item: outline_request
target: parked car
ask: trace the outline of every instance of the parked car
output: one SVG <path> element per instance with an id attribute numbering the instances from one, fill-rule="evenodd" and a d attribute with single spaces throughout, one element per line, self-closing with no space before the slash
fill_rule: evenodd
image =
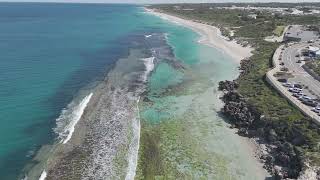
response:
<path id="1" fill-rule="evenodd" d="M 312 107 L 316 107 L 317 105 L 318 104 L 314 101 L 310 99 L 311 100 L 303 100 L 302 102 L 307 105 Z"/>
<path id="2" fill-rule="evenodd" d="M 318 105 L 313 109 L 319 110 L 320 112 L 320 107 Z"/>
<path id="3" fill-rule="evenodd" d="M 288 82 L 281 84 L 286 87 L 291 87 L 291 83 L 286 83 Z"/>
<path id="4" fill-rule="evenodd" d="M 282 84 L 287 83 L 287 79 L 281 78 L 279 79 L 278 80 L 278 81 L 284 83 Z"/>
<path id="5" fill-rule="evenodd" d="M 302 89 L 303 88 L 302 85 L 296 83 L 294 84 L 293 84 L 295 88 L 299 88 Z"/>
<path id="6" fill-rule="evenodd" d="M 294 93 L 293 96 L 298 98 L 299 97 L 301 96 L 297 93 Z"/>
<path id="7" fill-rule="evenodd" d="M 298 99 L 302 101 L 305 100 L 311 100 L 311 97 L 309 97 L 306 95 L 301 95 Z"/>
<path id="8" fill-rule="evenodd" d="M 317 109 L 316 107 L 311 109 L 313 112 L 320 113 L 320 109 Z"/>
<path id="9" fill-rule="evenodd" d="M 302 89 L 296 88 L 289 88 L 289 92 L 297 93 L 302 92 Z"/>
<path id="10" fill-rule="evenodd" d="M 295 88 L 297 87 L 293 88 L 295 91 L 302 92 L 304 90 L 300 88 Z"/>

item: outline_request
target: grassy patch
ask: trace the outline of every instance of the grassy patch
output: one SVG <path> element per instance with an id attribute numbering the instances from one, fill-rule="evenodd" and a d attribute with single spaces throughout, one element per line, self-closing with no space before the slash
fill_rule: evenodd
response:
<path id="1" fill-rule="evenodd" d="M 281 36 L 284 30 L 285 26 L 277 26 L 275 30 L 274 29 L 273 34 L 275 34 L 277 36 Z"/>
<path id="2" fill-rule="evenodd" d="M 320 76 L 320 58 L 319 60 L 311 61 L 307 62 L 305 65 L 309 68 L 313 70 L 316 74 Z"/>

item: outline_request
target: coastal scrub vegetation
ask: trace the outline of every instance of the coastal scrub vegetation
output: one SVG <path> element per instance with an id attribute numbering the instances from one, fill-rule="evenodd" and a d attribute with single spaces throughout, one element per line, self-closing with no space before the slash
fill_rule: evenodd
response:
<path id="1" fill-rule="evenodd" d="M 320 58 L 319 60 L 313 61 L 311 61 L 305 64 L 308 68 L 312 69 L 319 77 L 320 75 Z"/>
<path id="2" fill-rule="evenodd" d="M 266 72 L 272 67 L 272 57 L 274 52 L 280 44 L 268 42 L 264 41 L 264 38 L 274 33 L 279 34 L 283 31 L 283 27 L 291 24 L 316 25 L 320 25 L 320 16 L 308 15 L 301 16 L 291 15 L 283 15 L 264 11 L 229 9 L 217 8 L 215 4 L 184 4 L 182 5 L 155 5 L 151 7 L 172 15 L 174 15 L 219 27 L 224 35 L 244 45 L 249 44 L 255 48 L 253 55 L 248 59 L 242 61 L 240 69 L 242 73 L 235 82 L 236 90 L 238 94 L 231 92 L 223 98 L 231 99 L 235 97 L 237 105 L 245 103 L 244 108 L 252 111 L 249 115 L 259 120 L 256 129 L 263 127 L 269 139 L 286 144 L 287 143 L 286 147 L 280 146 L 287 151 L 294 149 L 294 155 L 288 154 L 284 154 L 289 152 L 280 151 L 277 153 L 284 153 L 282 157 L 276 156 L 281 161 L 285 155 L 291 158 L 286 177 L 296 178 L 301 170 L 303 162 L 307 160 L 313 165 L 320 166 L 320 151 L 319 146 L 320 132 L 319 127 L 306 117 L 296 108 L 291 105 L 286 99 L 282 97 L 266 82 L 265 77 Z M 252 18 L 249 14 L 255 14 L 257 18 Z M 234 119 L 237 116 L 229 116 Z M 249 127 L 252 128 L 252 121 Z M 235 32 L 231 35 L 231 30 Z"/>

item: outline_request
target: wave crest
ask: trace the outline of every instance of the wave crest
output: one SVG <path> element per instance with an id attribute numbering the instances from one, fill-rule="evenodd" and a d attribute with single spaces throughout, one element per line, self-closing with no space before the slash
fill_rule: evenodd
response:
<path id="1" fill-rule="evenodd" d="M 59 135 L 59 139 L 61 139 L 60 143 L 66 144 L 71 138 L 74 131 L 75 126 L 80 119 L 83 113 L 93 94 L 94 93 L 90 93 L 90 94 L 86 96 L 78 103 L 74 102 L 74 101 L 70 103 L 66 109 L 63 109 L 60 115 L 57 119 L 56 121 L 57 127 L 55 128 L 55 132 Z"/>

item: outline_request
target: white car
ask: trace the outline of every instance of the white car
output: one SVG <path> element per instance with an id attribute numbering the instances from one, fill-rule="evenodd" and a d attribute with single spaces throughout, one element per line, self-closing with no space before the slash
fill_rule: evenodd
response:
<path id="1" fill-rule="evenodd" d="M 298 98 L 300 100 L 311 100 L 313 98 L 306 96 L 308 95 L 303 95 Z"/>
<path id="2" fill-rule="evenodd" d="M 293 87 L 294 91 L 302 92 L 302 89 L 300 88 L 294 88 Z"/>
<path id="3" fill-rule="evenodd" d="M 312 108 L 320 111 L 320 106 L 319 105 L 314 108 Z"/>
<path id="4" fill-rule="evenodd" d="M 314 108 L 312 108 L 312 111 L 318 113 L 320 113 L 320 109 Z"/>
<path id="5" fill-rule="evenodd" d="M 285 87 L 291 87 L 291 83 L 283 83 L 282 85 Z"/>

